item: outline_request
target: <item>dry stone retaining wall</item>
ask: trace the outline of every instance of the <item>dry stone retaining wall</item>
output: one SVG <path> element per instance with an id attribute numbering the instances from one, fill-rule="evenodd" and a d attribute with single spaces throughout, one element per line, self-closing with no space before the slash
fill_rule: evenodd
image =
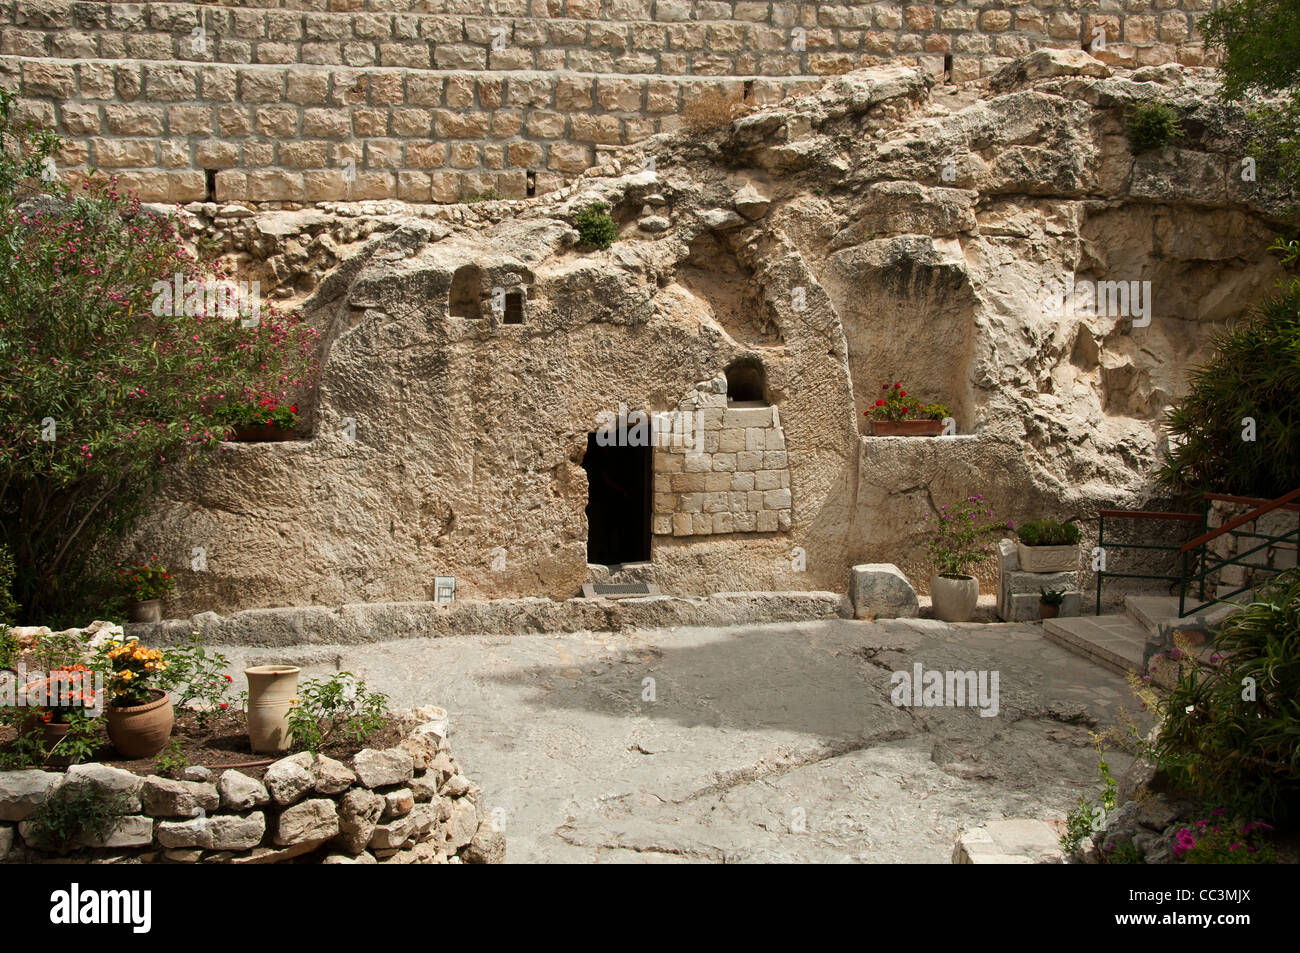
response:
<path id="1" fill-rule="evenodd" d="M 512 199 L 551 191 L 596 161 L 600 152 L 679 127 L 682 109 L 717 87 L 754 103 L 771 103 L 816 86 L 824 76 L 893 60 L 921 65 L 956 82 L 977 79 L 1036 47 L 1081 47 L 1105 30 L 1103 60 L 1124 65 L 1203 64 L 1206 55 L 1194 22 L 1218 0 L 1039 0 L 1012 2 L 806 4 L 700 0 L 289 0 L 246 3 L 107 3 L 90 0 L 14 0 L 0 4 L 0 83 L 21 92 L 27 114 L 69 138 L 61 163 L 70 170 L 93 166 L 112 171 L 149 201 L 301 201 L 380 199 L 451 202 L 492 192 Z"/>
<path id="2" fill-rule="evenodd" d="M 205 768 L 190 767 L 185 781 L 136 774 L 100 763 L 74 765 L 65 773 L 34 770 L 0 772 L 0 862 L 130 862 L 259 864 L 309 860 L 324 863 L 503 863 L 505 837 L 483 818 L 474 786 L 462 774 L 447 749 L 445 713 L 432 707 L 395 713 L 409 733 L 397 748 L 360 751 L 349 764 L 304 752 L 270 764 L 261 780 L 231 767 L 216 777 Z M 58 787 L 94 783 L 126 796 L 128 812 L 105 838 L 82 837 L 82 847 L 64 855 L 45 853 L 33 845 L 31 818 Z"/>

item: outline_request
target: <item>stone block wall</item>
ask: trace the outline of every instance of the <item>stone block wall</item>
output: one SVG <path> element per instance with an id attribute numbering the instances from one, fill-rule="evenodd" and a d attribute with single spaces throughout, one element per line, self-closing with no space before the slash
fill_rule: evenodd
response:
<path id="1" fill-rule="evenodd" d="M 1034 48 L 1085 46 L 1103 29 L 1107 45 L 1096 56 L 1123 65 L 1205 62 L 1205 53 L 1194 22 L 1219 0 L 959 0 L 947 3 L 798 3 L 696 0 L 259 0 L 248 3 L 110 3 L 93 0 L 9 0 L 0 4 L 0 83 L 21 93 L 26 114 L 69 138 L 61 163 L 69 172 L 92 166 L 112 171 L 149 201 L 237 200 L 297 202 L 383 198 L 450 203 L 492 193 L 513 199 L 551 191 L 596 161 L 598 151 L 632 143 L 680 125 L 682 110 L 711 88 L 754 103 L 772 102 L 821 83 L 822 77 L 891 60 L 919 63 L 955 82 L 976 79 Z"/>
<path id="2" fill-rule="evenodd" d="M 681 402 L 680 411 L 698 414 L 699 442 L 697 452 L 682 444 L 656 448 L 654 452 L 654 496 L 652 530 L 656 535 L 689 536 L 758 532 L 789 532 L 791 525 L 791 501 L 790 478 L 784 435 L 776 406 L 729 406 L 726 394 L 700 391 Z"/>
<path id="3" fill-rule="evenodd" d="M 1284 540 L 1268 545 L 1244 557 L 1247 565 L 1237 564 L 1225 566 L 1217 572 L 1217 585 L 1235 588 L 1268 578 L 1277 572 L 1295 568 L 1297 564 L 1297 547 L 1295 541 Z M 1294 510 L 1279 509 L 1266 514 L 1255 521 L 1243 524 L 1238 530 L 1272 536 L 1296 532 L 1300 525 L 1300 518 Z M 1208 543 L 1212 554 L 1221 558 L 1231 558 L 1260 546 L 1261 540 L 1229 531 Z M 1248 512 L 1257 505 L 1213 500 L 1210 505 L 1207 523 L 1209 529 L 1215 529 Z M 1257 573 L 1255 566 L 1266 571 Z"/>
<path id="4" fill-rule="evenodd" d="M 99 763 L 74 765 L 65 772 L 32 770 L 0 772 L 0 862 L 185 863 L 264 864 L 298 859 L 332 864 L 501 863 L 505 854 L 504 836 L 483 818 L 475 790 L 447 752 L 445 712 L 432 708 L 395 713 L 410 732 L 397 748 L 360 751 L 349 764 L 304 752 L 272 763 L 260 780 L 232 767 L 217 776 L 204 767 L 186 768 L 187 781 L 140 775 Z M 67 854 L 48 854 L 33 843 L 32 817 L 59 787 L 95 784 L 125 797 L 128 811 L 103 839 L 82 835 L 80 846 Z"/>

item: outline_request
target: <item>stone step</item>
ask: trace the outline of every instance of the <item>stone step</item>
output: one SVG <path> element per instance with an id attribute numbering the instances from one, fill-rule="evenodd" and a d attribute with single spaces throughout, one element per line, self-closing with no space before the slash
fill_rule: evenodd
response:
<path id="1" fill-rule="evenodd" d="M 1044 634 L 1051 640 L 1077 654 L 1120 674 L 1132 672 L 1142 675 L 1148 634 L 1144 628 L 1126 615 L 1115 615 L 1092 617 L 1057 618 L 1044 620 Z"/>
<path id="2" fill-rule="evenodd" d="M 1230 603 L 1218 604 L 1184 617 L 1179 616 L 1179 599 L 1174 596 L 1129 595 L 1125 597 L 1125 615 L 1138 625 L 1152 637 L 1163 637 L 1173 630 L 1208 632 L 1225 618 L 1237 611 L 1236 605 Z M 1199 597 L 1189 594 L 1185 602 L 1186 607 L 1191 607 L 1201 601 Z M 1250 593 L 1246 592 L 1235 598 L 1248 602 Z"/>

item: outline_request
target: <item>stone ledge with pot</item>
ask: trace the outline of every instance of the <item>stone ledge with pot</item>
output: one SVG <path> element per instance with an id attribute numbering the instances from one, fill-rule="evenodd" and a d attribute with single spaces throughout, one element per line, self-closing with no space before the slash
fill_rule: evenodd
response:
<path id="1" fill-rule="evenodd" d="M 273 762 L 260 780 L 232 767 L 217 776 L 202 766 L 185 769 L 184 780 L 140 775 L 101 763 L 76 764 L 65 771 L 25 770 L 0 772 L 0 863 L 181 863 L 262 864 L 283 862 L 341 864 L 502 863 L 505 857 L 505 836 L 483 817 L 478 789 L 463 775 L 447 747 L 447 712 L 433 706 L 392 712 L 405 737 L 395 748 L 364 749 L 348 760 L 350 764 L 304 751 Z M 40 851 L 29 843 L 31 817 L 59 786 L 96 783 L 127 797 L 128 811 L 102 841 L 83 837 L 82 846 L 62 855 Z"/>
<path id="2" fill-rule="evenodd" d="M 1036 621 L 1040 618 L 1039 605 L 1042 590 L 1064 590 L 1064 597 L 1058 615 L 1062 617 L 1080 616 L 1081 596 L 1078 567 L 1079 549 L 1078 545 L 1062 546 L 1026 547 L 1016 539 L 1003 538 L 998 545 L 999 568 L 997 610 L 998 617 L 1007 622 Z M 1026 549 L 1030 552 L 1029 565 L 1040 567 L 1068 566 L 1064 569 L 1026 569 L 1021 555 Z"/>

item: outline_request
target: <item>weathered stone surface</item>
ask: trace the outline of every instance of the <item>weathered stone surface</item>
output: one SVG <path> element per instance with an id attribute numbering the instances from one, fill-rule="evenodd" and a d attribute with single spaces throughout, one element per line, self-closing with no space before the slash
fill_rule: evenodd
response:
<path id="1" fill-rule="evenodd" d="M 400 749 L 388 749 L 382 750 L 364 749 L 353 758 L 354 766 L 359 783 L 366 788 L 375 788 L 406 783 L 413 777 L 414 763 L 409 753 Z"/>
<path id="2" fill-rule="evenodd" d="M 182 780 L 201 782 L 213 782 L 213 775 L 211 770 L 203 766 L 196 765 L 192 765 L 185 768 L 182 774 Z"/>
<path id="3" fill-rule="evenodd" d="M 345 854 L 332 854 L 325 857 L 321 862 L 323 864 L 344 864 L 373 865 L 377 863 L 375 857 L 371 854 L 367 852 L 363 852 L 357 855 Z"/>
<path id="4" fill-rule="evenodd" d="M 1035 819 L 1009 819 L 992 821 L 979 828 L 965 832 L 960 836 L 954 848 L 952 863 L 957 864 L 1016 864 L 1061 863 L 1064 858 L 1060 846 L 1060 831 L 1054 826 Z"/>
<path id="5" fill-rule="evenodd" d="M 442 786 L 439 792 L 442 796 L 457 798 L 461 797 L 468 793 L 471 789 L 471 782 L 463 775 L 457 773 L 450 776 Z"/>
<path id="6" fill-rule="evenodd" d="M 390 850 L 399 848 L 417 831 L 416 819 L 408 815 L 375 826 L 369 844 L 371 850 Z"/>
<path id="7" fill-rule="evenodd" d="M 0 824 L 0 861 L 5 860 L 12 849 L 14 841 L 14 830 L 13 826 Z"/>
<path id="8" fill-rule="evenodd" d="M 217 810 L 220 800 L 216 786 L 208 783 L 176 781 L 151 775 L 145 778 L 142 789 L 143 812 L 153 817 L 179 817 L 188 818 Z"/>
<path id="9" fill-rule="evenodd" d="M 382 818 L 387 819 L 404 816 L 410 812 L 415 804 L 413 793 L 410 788 L 404 788 L 393 791 L 389 791 L 383 795 L 385 804 Z"/>
<path id="10" fill-rule="evenodd" d="M 893 564 L 865 564 L 853 567 L 850 579 L 850 595 L 854 608 L 854 617 L 860 619 L 883 618 L 913 618 L 919 613 L 919 601 L 915 591 L 904 575 Z"/>
<path id="11" fill-rule="evenodd" d="M 490 823 L 485 821 L 479 825 L 478 829 L 461 855 L 466 863 L 479 864 L 503 864 L 506 859 L 506 842 L 504 834 L 494 828 Z"/>
<path id="12" fill-rule="evenodd" d="M 454 852 L 470 843 L 479 828 L 479 818 L 477 810 L 473 803 L 465 799 L 460 799 L 452 803 L 449 817 L 445 823 L 445 841 L 449 851 Z"/>
<path id="13" fill-rule="evenodd" d="M 62 781 L 62 774 L 32 770 L 0 772 L 0 821 L 19 821 L 27 819 Z"/>
<path id="14" fill-rule="evenodd" d="M 343 792 L 356 783 L 357 775 L 343 763 L 327 757 L 317 755 L 311 764 L 310 771 L 316 792 L 320 794 L 331 795 Z"/>
<path id="15" fill-rule="evenodd" d="M 170 848 L 198 847 L 215 850 L 243 851 L 256 847 L 261 842 L 266 831 L 265 815 L 260 810 L 246 816 L 220 815 L 178 822 L 158 822 L 156 836 L 160 845 Z"/>
<path id="16" fill-rule="evenodd" d="M 263 777 L 263 782 L 275 802 L 282 806 L 293 804 L 312 791 L 316 782 L 308 767 L 311 763 L 313 756 L 309 753 L 301 753 L 277 761 L 268 767 Z"/>
<path id="17" fill-rule="evenodd" d="M 370 841 L 385 806 L 384 798 L 364 789 L 355 788 L 340 798 L 339 807 L 340 841 L 348 852 L 354 854 L 360 853 Z"/>
<path id="18" fill-rule="evenodd" d="M 142 809 L 141 794 L 145 780 L 140 776 L 131 772 L 96 763 L 71 765 L 65 773 L 64 785 L 79 787 L 94 784 L 126 798 L 125 807 L 126 813 L 136 813 Z"/>
<path id="19" fill-rule="evenodd" d="M 338 810 L 333 801 L 321 798 L 308 800 L 288 808 L 280 815 L 275 840 L 276 845 L 292 846 L 310 842 L 321 843 L 337 835 L 341 829 Z"/>
<path id="20" fill-rule="evenodd" d="M 155 823 L 151 818 L 135 815 L 121 817 L 103 838 L 99 838 L 87 833 L 82 833 L 78 838 L 77 842 L 85 847 L 103 848 L 142 847 L 152 843 Z"/>
<path id="21" fill-rule="evenodd" d="M 267 805 L 270 801 L 270 795 L 263 783 L 235 769 L 228 769 L 222 773 L 217 785 L 222 807 L 226 809 L 239 812 Z"/>

